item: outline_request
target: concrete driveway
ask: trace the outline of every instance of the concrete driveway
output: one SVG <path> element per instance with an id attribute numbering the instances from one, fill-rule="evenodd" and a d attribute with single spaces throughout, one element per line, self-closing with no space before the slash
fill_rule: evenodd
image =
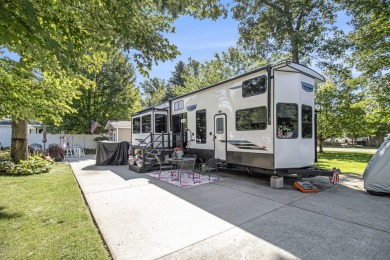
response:
<path id="1" fill-rule="evenodd" d="M 321 187 L 321 192 L 314 194 L 305 194 L 293 189 L 293 179 L 285 179 L 285 189 L 273 189 L 269 187 L 269 177 L 233 172 L 221 172 L 222 181 L 183 189 L 168 183 L 140 174 L 129 171 L 127 166 L 95 166 L 95 160 L 92 156 L 81 159 L 71 159 L 70 164 L 94 217 L 114 259 L 303 259 L 389 259 L 390 251 L 390 196 L 378 197 L 369 195 L 364 191 L 361 176 L 342 175 L 340 184 L 332 186 L 326 177 L 315 177 L 312 182 Z"/>

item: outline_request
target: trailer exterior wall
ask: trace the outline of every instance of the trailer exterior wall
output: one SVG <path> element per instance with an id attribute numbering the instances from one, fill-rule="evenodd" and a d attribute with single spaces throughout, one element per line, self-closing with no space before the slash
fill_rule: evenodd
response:
<path id="1" fill-rule="evenodd" d="M 314 122 L 314 92 L 309 92 L 303 89 L 302 82 L 310 84 L 314 86 L 315 83 L 313 78 L 304 75 L 300 73 L 289 72 L 285 71 L 274 71 L 275 104 L 274 108 L 276 112 L 278 104 L 297 104 L 297 124 L 298 128 L 296 137 L 292 136 L 291 138 L 279 138 L 277 133 L 275 137 L 275 169 L 290 168 L 300 168 L 313 165 L 315 156 L 314 152 L 314 124 L 312 124 L 312 138 L 302 138 L 302 105 L 310 106 L 313 112 L 311 122 Z M 277 122 L 278 113 L 274 113 L 274 121 Z M 275 131 L 278 132 L 278 126 L 276 122 Z"/>
<path id="2" fill-rule="evenodd" d="M 169 124 L 168 111 L 159 109 L 158 110 L 150 109 L 151 110 L 146 110 L 141 113 L 136 113 L 138 114 L 133 115 L 131 119 L 132 125 L 134 125 L 134 119 L 140 119 L 140 132 L 138 133 L 134 133 L 134 126 L 132 129 L 132 145 L 134 146 L 139 145 L 141 141 L 148 137 L 152 133 L 157 135 L 162 133 L 156 133 L 155 129 L 156 127 L 155 121 L 156 119 L 156 115 L 163 115 L 167 116 L 166 123 L 166 127 L 168 132 L 169 126 Z M 150 131 L 146 132 L 144 130 L 142 127 L 142 118 L 148 115 L 151 117 L 151 127 Z M 167 142 L 165 142 L 165 146 L 169 146 Z M 147 143 L 151 140 L 146 140 Z M 162 138 L 160 137 L 159 141 Z"/>
<path id="3" fill-rule="evenodd" d="M 242 83 L 246 80 L 261 76 L 266 76 L 266 70 L 262 70 L 224 83 L 218 86 L 201 91 L 175 99 L 171 101 L 172 116 L 184 113 L 187 113 L 187 127 L 191 132 L 187 132 L 190 143 L 188 145 L 195 153 L 207 155 L 214 154 L 215 145 L 225 145 L 227 150 L 227 161 L 231 163 L 271 169 L 274 167 L 273 162 L 273 125 L 267 125 L 267 117 L 265 117 L 265 129 L 238 131 L 236 128 L 236 119 L 237 111 L 259 107 L 264 107 L 267 109 L 272 109 L 273 103 L 271 99 L 271 108 L 267 108 L 267 102 L 268 96 L 266 91 L 265 93 L 244 98 L 242 94 Z M 196 111 L 206 109 L 206 128 L 207 130 L 206 143 L 200 143 L 196 139 L 197 135 L 196 128 Z M 214 140 L 215 136 L 215 115 L 226 115 L 226 140 Z M 175 109 L 175 103 L 183 101 L 184 105 L 182 109 Z M 243 145 L 236 145 L 241 143 Z"/>
<path id="4" fill-rule="evenodd" d="M 242 82 L 258 77 L 266 77 L 267 73 L 267 66 L 204 88 L 170 100 L 170 112 L 173 118 L 181 114 L 180 118 L 186 118 L 185 125 L 180 125 L 178 129 L 185 129 L 188 139 L 187 148 L 189 152 L 193 152 L 206 159 L 218 155 L 229 163 L 265 169 L 280 172 L 295 168 L 302 168 L 313 165 L 315 156 L 314 111 L 314 85 L 325 80 L 323 76 L 305 66 L 288 61 L 272 66 L 270 78 L 267 77 L 267 91 L 264 93 L 256 92 L 243 95 Z M 207 136 L 201 135 L 202 142 L 197 139 L 196 111 L 206 110 L 206 126 Z M 226 134 L 217 134 L 216 128 L 217 120 L 226 117 Z M 268 122 L 268 118 L 262 121 L 263 114 L 270 112 L 272 122 Z M 237 120 L 239 113 L 241 122 L 237 124 Z M 226 155 L 221 151 L 225 145 Z M 249 122 L 245 122 L 242 118 L 248 118 Z M 252 117 L 261 118 L 253 121 Z M 304 121 L 301 116 L 305 116 Z"/>

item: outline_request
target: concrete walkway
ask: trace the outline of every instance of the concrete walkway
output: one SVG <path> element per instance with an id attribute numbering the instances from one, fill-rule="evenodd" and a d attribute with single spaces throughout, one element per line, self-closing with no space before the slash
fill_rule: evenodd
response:
<path id="1" fill-rule="evenodd" d="M 363 190 L 361 178 L 353 175 L 342 175 L 340 184 L 332 186 L 326 177 L 317 177 L 312 181 L 322 188 L 321 192 L 314 194 L 305 194 L 293 189 L 293 179 L 285 179 L 286 186 L 282 189 L 270 189 L 268 176 L 253 176 L 243 173 L 227 172 L 221 173 L 223 180 L 217 183 L 206 184 L 183 189 L 145 175 L 129 171 L 127 166 L 95 166 L 95 160 L 92 156 L 81 159 L 70 159 L 70 164 L 114 259 L 303 259 L 389 259 L 390 251 L 390 197 L 377 197 L 369 195 Z"/>

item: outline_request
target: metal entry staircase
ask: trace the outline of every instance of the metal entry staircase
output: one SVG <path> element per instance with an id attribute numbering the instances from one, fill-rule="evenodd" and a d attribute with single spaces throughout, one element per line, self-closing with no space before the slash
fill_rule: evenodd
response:
<path id="1" fill-rule="evenodd" d="M 163 133 L 157 134 L 150 133 L 145 139 L 139 140 L 139 144 L 135 146 L 132 145 L 130 155 L 134 157 L 138 153 L 138 160 L 143 160 L 143 166 L 138 168 L 137 164 L 129 165 L 129 169 L 139 173 L 143 173 L 160 167 L 155 156 L 157 155 L 162 158 L 173 153 L 173 143 L 177 147 L 183 147 L 185 143 L 185 139 L 183 133 L 173 134 L 161 132 Z"/>

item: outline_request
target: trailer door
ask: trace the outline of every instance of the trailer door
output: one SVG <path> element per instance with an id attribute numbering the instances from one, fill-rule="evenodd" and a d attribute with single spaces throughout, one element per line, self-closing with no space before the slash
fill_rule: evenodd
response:
<path id="1" fill-rule="evenodd" d="M 226 118 L 226 114 L 218 114 L 220 115 L 215 115 L 214 120 L 214 136 L 215 158 L 219 158 L 222 160 L 226 160 L 227 144 Z"/>

